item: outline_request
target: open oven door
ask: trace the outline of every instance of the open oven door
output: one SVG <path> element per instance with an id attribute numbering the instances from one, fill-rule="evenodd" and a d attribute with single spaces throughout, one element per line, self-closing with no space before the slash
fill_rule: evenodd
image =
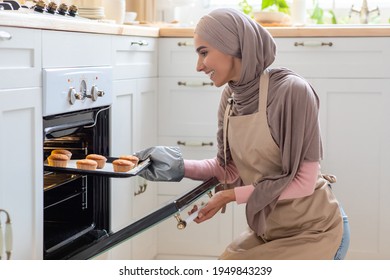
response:
<path id="1" fill-rule="evenodd" d="M 210 195 L 212 190 L 220 184 L 218 180 L 214 177 L 213 177 L 198 186 L 170 201 L 158 209 L 138 220 L 126 227 L 114 233 L 109 233 L 106 237 L 101 239 L 89 247 L 67 257 L 67 259 L 78 260 L 90 259 L 97 256 L 114 247 L 122 242 L 131 238 L 139 233 L 152 227 L 169 217 L 175 216 L 178 221 L 178 228 L 184 228 L 187 222 L 180 219 L 179 213 L 194 202 L 206 194 Z"/>

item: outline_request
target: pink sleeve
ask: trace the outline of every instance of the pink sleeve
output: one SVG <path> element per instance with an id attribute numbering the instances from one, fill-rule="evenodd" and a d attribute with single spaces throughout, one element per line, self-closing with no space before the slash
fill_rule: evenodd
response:
<path id="1" fill-rule="evenodd" d="M 314 162 L 304 161 L 301 165 L 296 175 L 291 183 L 282 193 L 278 200 L 289 199 L 304 197 L 310 195 L 314 192 L 315 184 L 317 179 L 320 166 L 318 162 Z M 246 203 L 255 188 L 252 184 L 247 186 L 239 187 L 234 188 L 236 199 L 237 204 Z"/>
<path id="2" fill-rule="evenodd" d="M 220 182 L 224 182 L 225 172 L 224 168 L 219 165 L 217 158 L 201 160 L 184 160 L 185 173 L 184 177 L 196 180 L 205 180 L 209 178 L 215 176 Z M 236 181 L 239 177 L 237 169 L 235 165 L 232 163 L 227 166 L 226 171 L 226 177 L 227 183 L 232 183 Z"/>

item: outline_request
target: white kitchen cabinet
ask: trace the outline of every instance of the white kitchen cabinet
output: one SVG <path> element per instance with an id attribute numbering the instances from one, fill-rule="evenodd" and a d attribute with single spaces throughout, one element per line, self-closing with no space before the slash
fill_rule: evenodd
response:
<path id="1" fill-rule="evenodd" d="M 324 150 L 324 158 L 321 164 L 323 172 L 337 175 L 337 182 L 334 186 L 334 191 L 349 216 L 351 232 L 351 241 L 347 259 L 388 259 L 390 255 L 390 246 L 386 239 L 390 234 L 389 204 L 390 192 L 388 187 L 390 151 L 388 145 L 390 138 L 390 129 L 387 123 L 390 116 L 388 108 L 390 104 L 390 74 L 387 69 L 387 63 L 390 58 L 390 38 L 370 38 L 276 38 L 278 53 L 274 66 L 284 66 L 294 70 L 310 82 L 320 97 L 320 119 Z"/>
<path id="2" fill-rule="evenodd" d="M 110 35 L 57 31 L 46 30 L 42 34 L 42 51 L 43 55 L 42 60 L 42 68 L 53 68 L 57 67 L 66 68 L 96 66 L 106 66 L 111 64 L 111 39 Z"/>
<path id="3" fill-rule="evenodd" d="M 41 31 L 21 28 L 0 27 L 0 126 L 1 130 L 0 139 L 0 209 L 6 210 L 10 215 L 13 233 L 13 248 L 10 259 L 42 259 L 43 237 L 43 189 L 42 112 L 41 64 Z M 1 215 L 0 220 L 4 231 L 5 216 Z M 6 258 L 4 253 L 1 258 Z"/>
<path id="4" fill-rule="evenodd" d="M 311 84 L 316 88 L 321 100 L 320 120 L 324 143 L 324 158 L 321 165 L 324 173 L 331 173 L 337 175 L 337 182 L 333 188 L 336 195 L 343 206 L 349 218 L 351 233 L 351 242 L 348 259 L 390 259 L 390 246 L 388 239 L 390 232 L 390 203 L 390 189 L 388 188 L 390 163 L 389 164 L 390 150 L 388 146 L 390 142 L 390 128 L 388 124 L 390 117 L 390 112 L 388 108 L 390 104 L 390 94 L 388 90 L 390 86 L 390 77 L 386 79 L 310 79 Z"/>
<path id="5" fill-rule="evenodd" d="M 111 156 L 118 156 L 133 153 L 147 147 L 156 145 L 157 129 L 157 79 L 155 78 L 157 66 L 155 62 L 156 52 L 156 39 L 146 38 L 141 45 L 132 45 L 131 42 L 139 42 L 139 38 L 135 38 L 127 36 L 113 36 L 113 47 L 112 52 L 114 72 L 114 99 L 111 112 Z M 120 179 L 111 179 L 111 203 L 112 207 L 111 220 L 111 227 L 114 232 L 121 229 L 156 209 L 157 201 L 157 190 L 153 182 L 149 182 L 137 176 L 132 178 Z M 110 259 L 152 259 L 156 256 L 157 245 L 156 228 L 151 228 L 113 248 L 108 254 Z M 149 57 L 150 59 L 141 63 L 142 58 Z"/>
<path id="6" fill-rule="evenodd" d="M 159 136 L 172 136 L 195 137 L 215 137 L 217 130 L 217 114 L 218 106 L 221 94 L 220 89 L 216 89 L 205 76 L 204 78 L 176 77 L 159 77 Z"/>
<path id="7" fill-rule="evenodd" d="M 41 31 L 32 29 L 6 27 L 0 26 L 0 76 L 1 78 L 0 89 L 36 87 L 41 86 Z"/>
<path id="8" fill-rule="evenodd" d="M 43 158 L 42 145 L 42 92 L 40 87 L 13 89 L 0 89 L 0 126 L 2 131 L 0 135 L 0 151 L 1 155 L 0 166 L 0 208 L 5 210 L 10 214 L 13 231 L 13 248 L 11 259 L 42 259 L 43 237 L 43 167 L 42 162 Z M 0 217 L 4 231 L 5 216 Z"/>
<path id="9" fill-rule="evenodd" d="M 155 38 L 128 36 L 113 36 L 112 44 L 114 65 L 114 79 L 116 80 L 136 78 L 142 78 L 157 77 L 157 52 L 158 40 Z"/>

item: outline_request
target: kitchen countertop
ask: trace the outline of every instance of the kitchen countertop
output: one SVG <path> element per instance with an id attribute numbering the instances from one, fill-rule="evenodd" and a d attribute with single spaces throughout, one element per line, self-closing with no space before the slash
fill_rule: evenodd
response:
<path id="1" fill-rule="evenodd" d="M 266 27 L 273 37 L 390 37 L 390 25 L 313 25 L 311 26 L 302 26 L 296 27 L 292 26 L 278 27 Z M 161 27 L 159 34 L 160 37 L 192 37 L 194 28 L 177 28 L 173 27 L 167 28 Z"/>
<path id="2" fill-rule="evenodd" d="M 77 20 L 56 15 L 43 15 L 36 13 L 23 13 L 16 11 L 0 11 L 0 26 L 22 27 L 51 30 L 68 31 L 93 33 L 106 34 L 129 35 L 136 36 L 159 37 L 159 27 L 155 26 L 129 25 L 120 25 L 111 23 L 101 22 L 94 20 L 83 19 Z"/>
<path id="3" fill-rule="evenodd" d="M 166 24 L 144 25 L 121 25 L 90 20 L 75 20 L 64 18 L 57 16 L 43 15 L 35 13 L 23 13 L 16 11 L 0 11 L 0 26 L 7 26 L 54 30 L 107 34 L 126 35 L 152 37 L 193 37 L 193 27 L 182 27 Z M 274 37 L 390 37 L 390 25 L 323 25 L 301 26 L 266 27 Z"/>

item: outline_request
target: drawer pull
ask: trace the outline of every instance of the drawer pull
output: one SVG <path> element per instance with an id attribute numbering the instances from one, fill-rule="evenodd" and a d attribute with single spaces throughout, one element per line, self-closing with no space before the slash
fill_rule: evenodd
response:
<path id="1" fill-rule="evenodd" d="M 148 42 L 144 40 L 139 40 L 141 41 L 133 41 L 131 42 L 131 46 L 135 45 L 144 46 L 148 46 L 149 44 Z"/>
<path id="2" fill-rule="evenodd" d="M 195 147 L 212 146 L 213 146 L 213 142 L 212 141 L 210 142 L 202 142 L 198 143 L 192 142 L 187 142 L 178 140 L 177 143 L 177 145 L 188 146 Z"/>
<path id="3" fill-rule="evenodd" d="M 12 39 L 12 35 L 9 33 L 4 31 L 0 31 L 0 40 L 10 40 Z"/>
<path id="4" fill-rule="evenodd" d="M 146 183 L 139 185 L 138 191 L 134 192 L 134 196 L 140 195 L 141 194 L 145 192 L 147 188 L 147 183 Z"/>
<path id="5" fill-rule="evenodd" d="M 212 86 L 215 84 L 212 82 L 187 82 L 179 81 L 178 84 L 179 86 L 196 87 L 208 86 Z"/>
<path id="6" fill-rule="evenodd" d="M 180 47 L 194 46 L 193 42 L 179 42 L 176 44 Z"/>
<path id="7" fill-rule="evenodd" d="M 332 47 L 333 45 L 333 43 L 331 42 L 325 42 L 311 41 L 307 41 L 305 42 L 296 42 L 295 41 L 294 46 L 299 47 L 297 46 L 310 47 L 318 47 L 327 46 Z"/>

